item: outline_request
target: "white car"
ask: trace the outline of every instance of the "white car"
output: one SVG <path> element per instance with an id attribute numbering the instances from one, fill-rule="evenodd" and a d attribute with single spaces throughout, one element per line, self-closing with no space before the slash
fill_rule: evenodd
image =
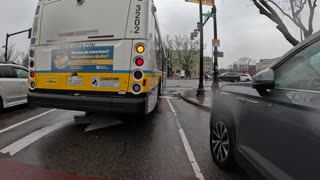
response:
<path id="1" fill-rule="evenodd" d="M 18 105 L 27 103 L 28 83 L 28 70 L 22 66 L 6 63 L 0 63 L 0 110 L 6 108 Z"/>
<path id="2" fill-rule="evenodd" d="M 241 74 L 240 77 L 240 81 L 243 82 L 251 82 L 252 81 L 252 77 L 248 74 Z"/>

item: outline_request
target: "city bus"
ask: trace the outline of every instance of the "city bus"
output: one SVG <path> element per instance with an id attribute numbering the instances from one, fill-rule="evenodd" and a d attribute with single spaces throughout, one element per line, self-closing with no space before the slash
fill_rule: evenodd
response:
<path id="1" fill-rule="evenodd" d="M 164 79 L 163 73 L 165 68 L 163 61 L 165 55 L 161 39 L 159 25 L 156 14 L 156 8 L 153 0 L 39 0 L 34 19 L 29 57 L 29 85 L 28 104 L 35 106 L 92 112 L 102 111 L 126 113 L 147 114 L 154 110 L 159 100 L 160 95 L 163 89 Z"/>

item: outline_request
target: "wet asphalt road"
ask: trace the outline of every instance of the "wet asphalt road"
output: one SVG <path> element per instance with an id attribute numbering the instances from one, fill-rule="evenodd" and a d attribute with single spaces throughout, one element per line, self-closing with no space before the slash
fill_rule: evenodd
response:
<path id="1" fill-rule="evenodd" d="M 205 179 L 216 180 L 245 180 L 250 178 L 239 168 L 232 172 L 223 172 L 217 168 L 211 159 L 209 147 L 209 113 L 201 110 L 194 106 L 186 103 L 177 96 L 178 91 L 194 87 L 195 81 L 168 81 L 169 92 L 161 100 L 159 107 L 152 113 L 145 118 L 123 115 L 119 115 L 104 113 L 86 114 L 82 112 L 58 110 L 20 106 L 6 110 L 0 114 L 0 168 L 3 160 L 25 165 L 45 171 L 56 172 L 64 172 L 81 176 L 89 176 L 113 179 L 198 179 L 190 162 L 180 134 L 177 120 L 181 125 L 194 156 Z M 23 123 L 17 127 L 9 128 L 18 123 Z M 63 179 L 53 174 L 53 179 Z M 19 176 L 7 176 L 15 179 Z M 98 128 L 98 129 L 86 132 L 84 131 Z M 168 104 L 172 103 L 172 109 Z M 109 127 L 112 123 L 117 124 Z M 23 178 L 28 180 L 27 175 Z M 209 82 L 206 87 L 210 86 Z"/>

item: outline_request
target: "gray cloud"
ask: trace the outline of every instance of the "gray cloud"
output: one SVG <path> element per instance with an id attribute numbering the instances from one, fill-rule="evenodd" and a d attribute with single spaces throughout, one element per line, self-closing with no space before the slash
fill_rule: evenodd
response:
<path id="1" fill-rule="evenodd" d="M 280 56 L 292 47 L 275 27 L 275 24 L 265 17 L 259 14 L 258 10 L 250 2 L 250 0 L 217 0 L 218 13 L 219 39 L 221 39 L 221 45 L 220 50 L 225 52 L 225 57 L 220 59 L 220 67 L 224 67 L 231 64 L 239 58 L 243 56 L 251 57 L 257 60 L 264 58 L 271 58 Z M 158 10 L 158 16 L 160 23 L 161 30 L 163 35 L 168 34 L 172 35 L 183 34 L 189 35 L 192 30 L 196 27 L 196 24 L 199 20 L 198 4 L 187 3 L 183 0 L 155 0 Z M 33 17 L 37 2 L 37 0 L 0 0 L 2 5 L 0 9 L 0 45 L 2 46 L 5 41 L 5 34 L 14 32 L 26 29 L 32 26 Z M 208 46 L 205 50 L 205 55 L 211 56 L 211 40 L 213 36 L 212 18 L 205 27 L 204 32 L 205 42 Z M 16 43 L 19 48 L 27 51 L 29 43 L 24 34 L 11 39 L 11 43 Z M 317 11 L 316 25 L 315 30 L 319 29 L 320 23 L 319 18 L 320 12 Z M 291 24 L 288 28 L 298 36 L 298 32 Z M 204 13 L 210 10 L 210 6 L 204 6 Z M 284 18 L 287 23 L 289 21 Z"/>
<path id="2" fill-rule="evenodd" d="M 0 9 L 0 23 L 1 21 L 0 30 L 0 46 L 2 47 L 5 43 L 5 37 L 6 33 L 12 33 L 30 28 L 32 26 L 33 18 L 37 2 L 36 0 L 0 0 L 1 5 L 2 5 Z M 10 39 L 10 43 L 14 43 L 20 49 L 24 51 L 28 49 L 29 44 L 29 40 L 27 40 L 27 34 L 20 34 L 22 35 L 15 36 L 11 38 Z"/>

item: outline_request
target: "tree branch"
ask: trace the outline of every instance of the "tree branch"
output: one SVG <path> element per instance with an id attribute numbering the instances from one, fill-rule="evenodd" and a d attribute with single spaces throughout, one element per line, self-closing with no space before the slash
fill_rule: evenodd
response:
<path id="1" fill-rule="evenodd" d="M 260 15 L 261 14 L 266 16 L 275 23 L 277 24 L 277 28 L 291 44 L 295 46 L 296 45 L 300 42 L 299 41 L 293 37 L 281 19 L 277 13 L 266 1 L 262 0 L 260 0 L 258 3 L 258 0 L 252 0 L 253 2 L 260 11 Z"/>
<path id="2" fill-rule="evenodd" d="M 312 0 L 308 0 L 308 1 L 310 12 L 308 23 L 309 27 L 307 32 L 306 33 L 308 34 L 305 34 L 305 38 L 306 37 L 310 36 L 313 32 L 313 22 L 315 11 L 317 0 L 314 0 L 313 4 L 311 1 Z"/>

